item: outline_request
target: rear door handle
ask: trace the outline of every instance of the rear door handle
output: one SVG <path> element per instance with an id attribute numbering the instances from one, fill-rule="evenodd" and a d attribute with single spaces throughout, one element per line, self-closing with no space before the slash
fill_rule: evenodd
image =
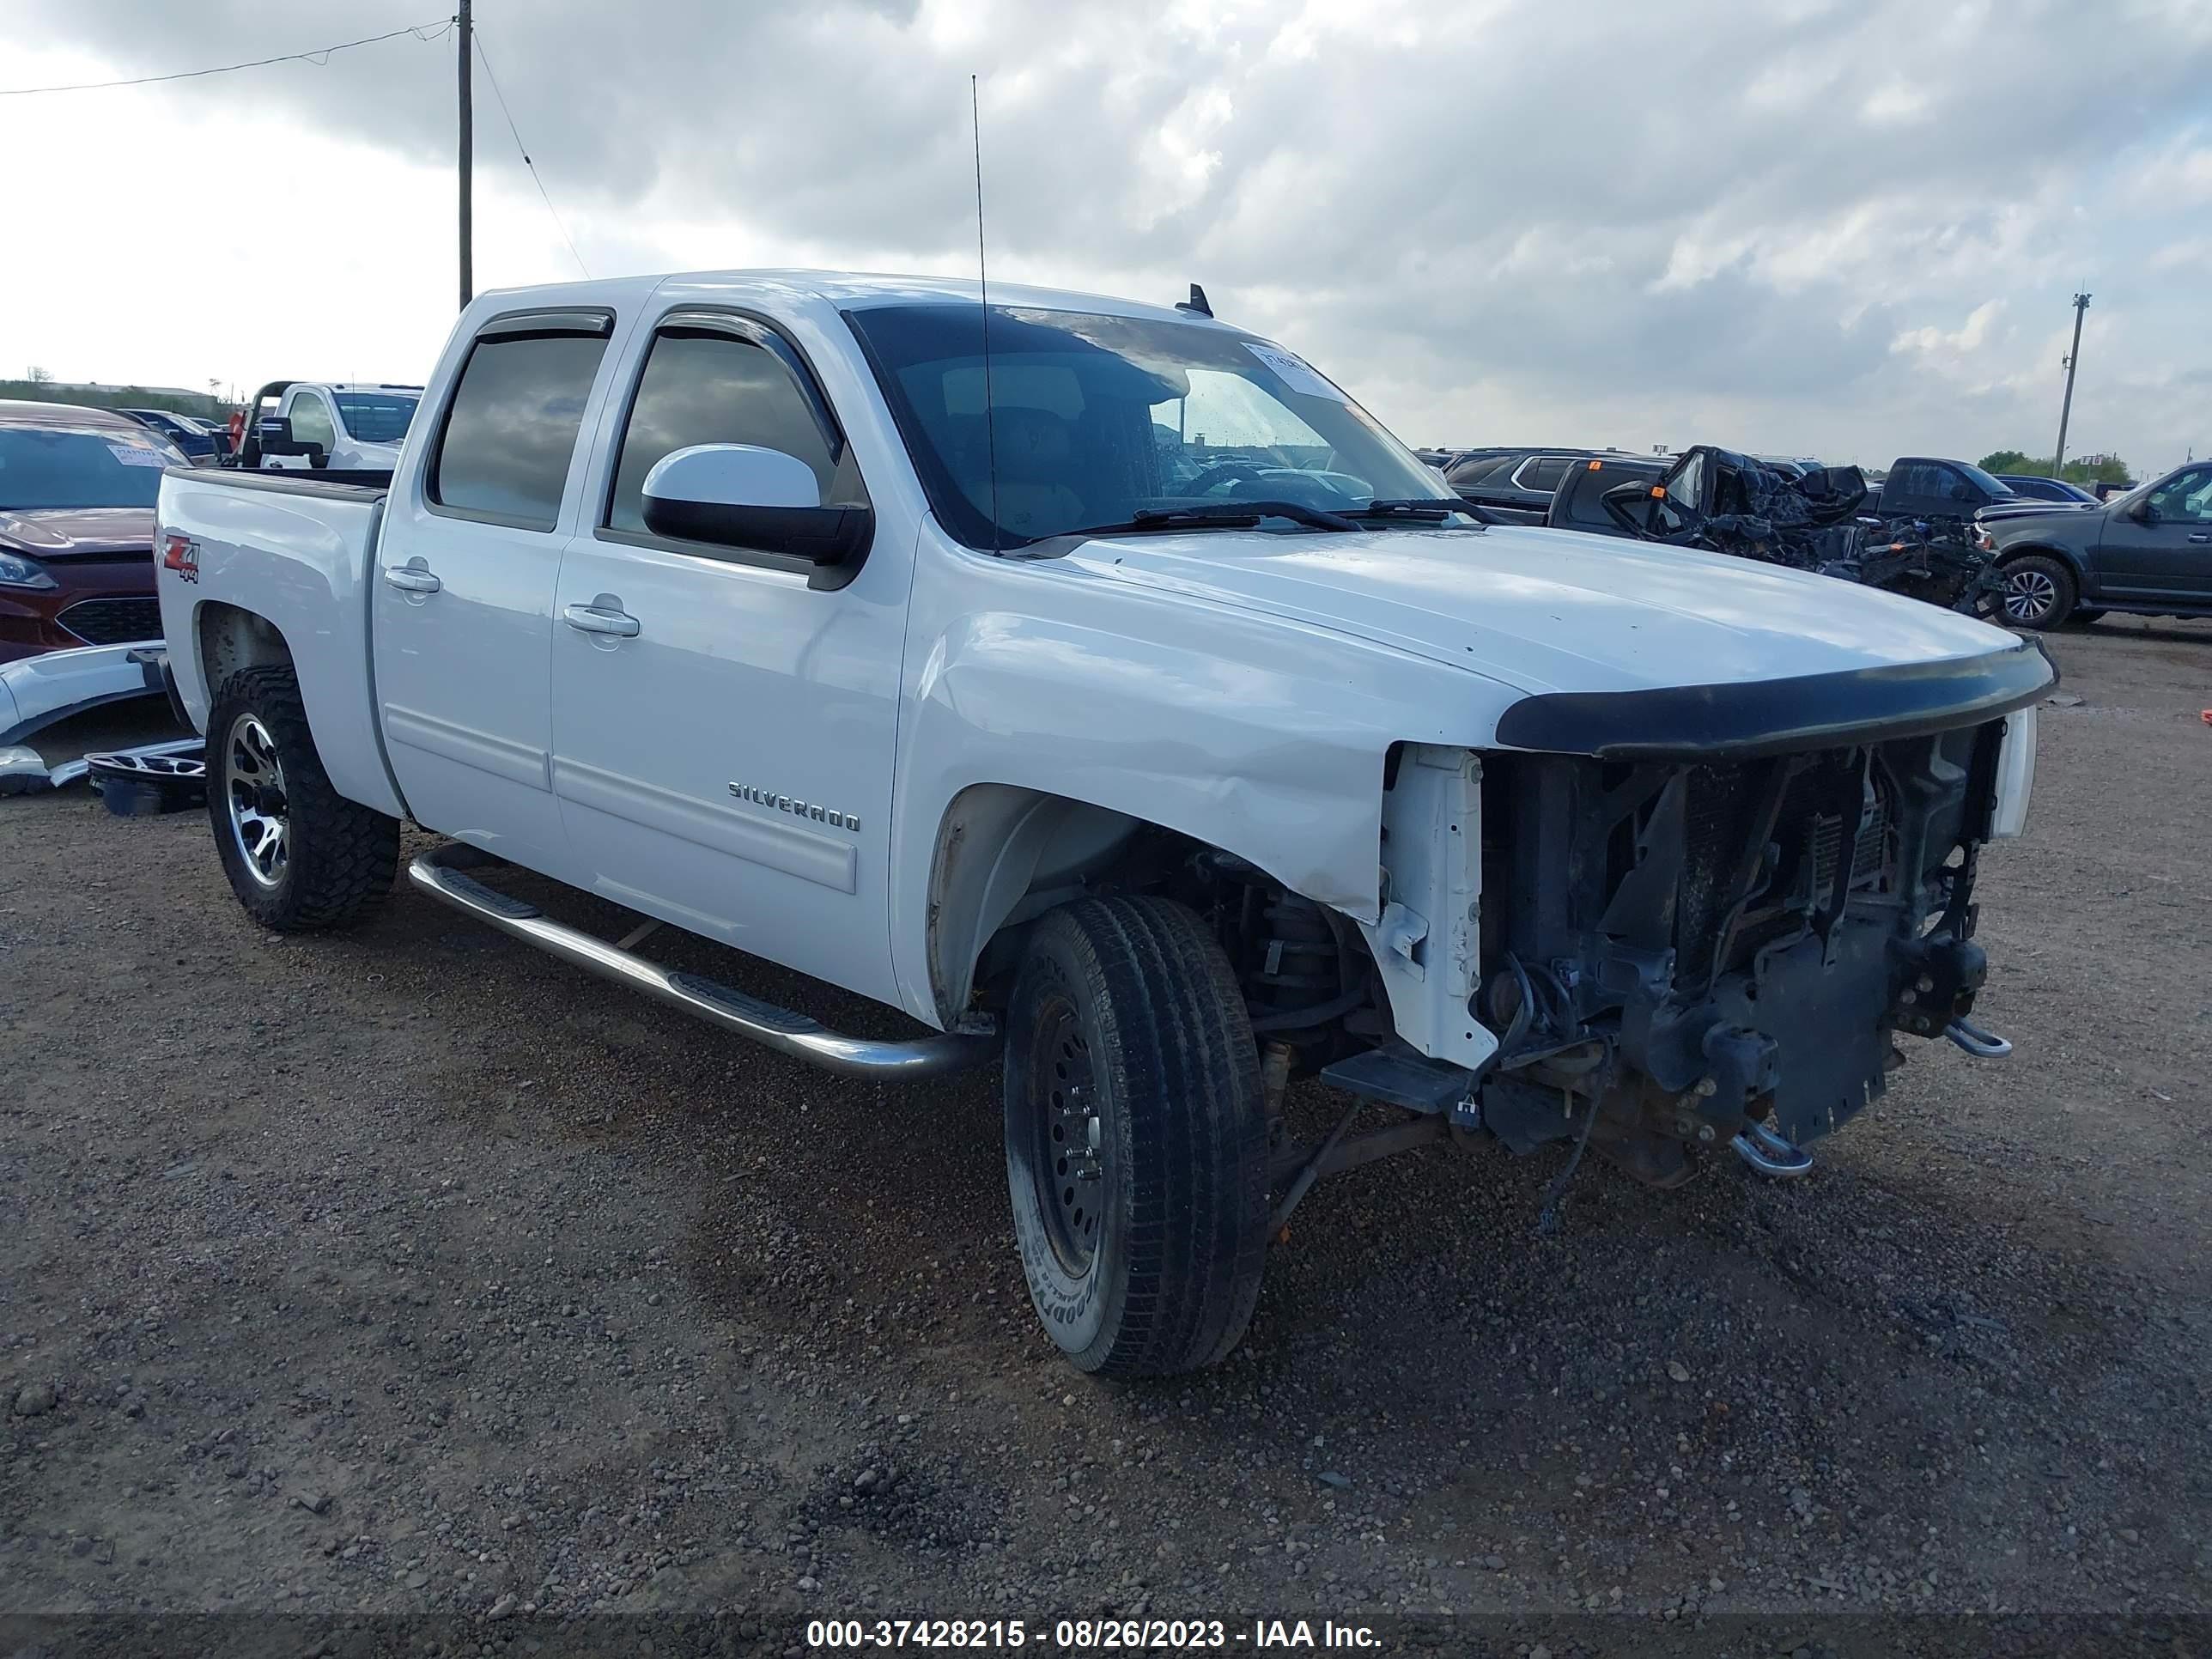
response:
<path id="1" fill-rule="evenodd" d="M 641 626 L 637 619 L 620 611 L 576 604 L 567 605 L 562 616 L 568 625 L 581 632 L 628 638 L 638 636 Z"/>
<path id="2" fill-rule="evenodd" d="M 386 568 L 383 572 L 384 580 L 391 586 L 406 592 L 428 594 L 441 591 L 441 582 L 436 575 L 428 570 L 419 557 L 404 566 Z"/>
<path id="3" fill-rule="evenodd" d="M 2187 538 L 2190 542 L 2197 544 L 2212 543 L 2212 532 L 2191 532 Z"/>

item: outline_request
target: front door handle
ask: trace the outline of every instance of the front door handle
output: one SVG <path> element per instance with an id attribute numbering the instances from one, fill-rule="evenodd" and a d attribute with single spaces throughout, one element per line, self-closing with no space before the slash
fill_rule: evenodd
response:
<path id="1" fill-rule="evenodd" d="M 2191 543 L 2198 544 L 2212 543 L 2212 532 L 2197 532 L 2189 533 L 2188 539 Z"/>
<path id="2" fill-rule="evenodd" d="M 439 578 L 428 569 L 418 556 L 406 566 L 387 567 L 383 570 L 383 580 L 391 586 L 405 592 L 427 594 L 441 592 L 441 583 Z"/>
<path id="3" fill-rule="evenodd" d="M 628 638 L 638 636 L 641 629 L 637 619 L 617 609 L 572 603 L 564 609 L 563 617 L 568 625 L 581 632 Z"/>

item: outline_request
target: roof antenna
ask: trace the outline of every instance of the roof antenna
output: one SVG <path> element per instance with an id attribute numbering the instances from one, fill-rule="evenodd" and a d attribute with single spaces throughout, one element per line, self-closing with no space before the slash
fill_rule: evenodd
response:
<path id="1" fill-rule="evenodd" d="M 1194 282 L 1189 287 L 1189 299 L 1186 301 L 1176 303 L 1176 309 L 1210 319 L 1214 315 L 1202 286 Z"/>
<path id="2" fill-rule="evenodd" d="M 994 402 L 989 333 L 989 313 L 985 240 L 984 204 L 980 142 L 980 110 L 976 76 L 971 73 L 971 130 L 973 134 L 977 209 L 979 290 L 981 316 L 987 447 L 992 523 L 992 552 L 1000 551 L 1000 527 L 996 468 Z"/>

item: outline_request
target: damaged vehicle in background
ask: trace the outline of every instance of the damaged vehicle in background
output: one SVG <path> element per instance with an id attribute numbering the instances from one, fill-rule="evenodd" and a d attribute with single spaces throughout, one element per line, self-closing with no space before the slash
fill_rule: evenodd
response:
<path id="1" fill-rule="evenodd" d="M 1702 549 L 1859 583 L 1975 616 L 1994 612 L 1997 582 L 1990 565 L 1995 543 L 1985 528 L 1964 520 L 1886 519 L 1865 517 L 1868 487 L 1857 467 L 1814 467 L 1791 477 L 1748 456 L 1710 445 L 1689 448 L 1656 480 L 1607 488 L 1601 497 L 1614 535 Z"/>
<path id="2" fill-rule="evenodd" d="M 1972 899 L 1980 848 L 2021 829 L 2049 663 L 2032 644 L 1965 617 L 1710 555 L 1483 524 L 1352 398 L 1291 350 L 1193 309 L 1012 287 L 813 271 L 634 277 L 482 295 L 460 315 L 390 476 L 174 471 L 162 483 L 161 599 L 177 686 L 209 745 L 210 823 L 229 885 L 257 926 L 291 933 L 362 921 L 394 879 L 405 818 L 451 838 L 408 865 L 411 888 L 528 945 L 794 1058 L 862 1080 L 906 1080 L 999 1061 L 1014 1243 L 1043 1328 L 1078 1368 L 1121 1375 L 1186 1371 L 1229 1355 L 1253 1314 L 1268 1249 L 1316 1179 L 1398 1151 L 1449 1141 L 1585 1147 L 1663 1187 L 1717 1153 L 1784 1176 L 1882 1091 L 1905 1036 L 2003 1053 L 1969 1018 L 1987 970 Z M 861 1038 L 657 954 L 658 927 L 683 929 L 903 1012 L 920 1029 Z M 579 925 L 563 888 L 590 891 L 640 916 L 618 941 Z M 1340 1091 L 1334 1130 L 1300 1123 L 1285 1093 L 1302 1076 Z"/>

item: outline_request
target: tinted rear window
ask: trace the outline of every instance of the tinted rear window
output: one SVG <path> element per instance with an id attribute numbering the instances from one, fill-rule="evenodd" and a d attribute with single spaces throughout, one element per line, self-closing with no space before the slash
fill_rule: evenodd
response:
<path id="1" fill-rule="evenodd" d="M 429 494 L 440 505 L 532 530 L 553 529 L 590 389 L 606 343 L 601 337 L 563 335 L 487 339 L 476 343 L 463 370 L 433 468 Z"/>
<path id="2" fill-rule="evenodd" d="M 1502 456 L 1478 456 L 1460 462 L 1447 471 L 1447 479 L 1455 488 L 1500 481 L 1516 467 L 1522 458 L 1514 453 Z"/>
<path id="3" fill-rule="evenodd" d="M 334 394 L 339 419 L 356 441 L 365 443 L 397 443 L 404 437 L 419 399 L 407 394 L 340 392 Z"/>

